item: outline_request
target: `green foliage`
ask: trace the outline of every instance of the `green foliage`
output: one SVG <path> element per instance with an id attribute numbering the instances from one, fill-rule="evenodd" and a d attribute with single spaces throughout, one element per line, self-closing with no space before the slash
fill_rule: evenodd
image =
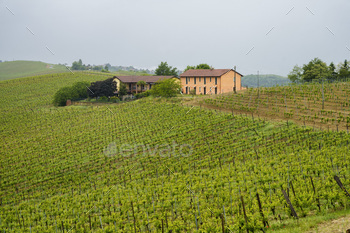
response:
<path id="1" fill-rule="evenodd" d="M 55 94 L 53 98 L 53 104 L 56 106 L 65 106 L 68 99 L 75 100 L 73 99 L 83 98 L 87 98 L 88 96 L 88 91 L 87 87 L 91 84 L 89 82 L 83 81 L 82 82 L 78 82 L 74 83 L 71 87 L 63 87 L 58 90 Z"/>
<path id="2" fill-rule="evenodd" d="M 88 93 L 90 98 L 96 97 L 109 96 L 113 96 L 115 93 L 117 89 L 117 84 L 114 80 L 114 78 L 108 78 L 107 80 L 101 81 L 93 82 L 89 88 L 89 92 Z"/>
<path id="3" fill-rule="evenodd" d="M 156 83 L 152 88 L 150 91 L 151 91 L 152 96 L 170 97 L 174 97 L 178 94 L 180 93 L 181 87 L 179 80 L 177 80 L 173 78 L 170 79 L 160 80 L 156 82 Z"/>
<path id="4" fill-rule="evenodd" d="M 333 80 L 337 79 L 338 75 L 337 71 L 336 73 L 336 68 L 333 62 L 331 62 L 328 68 L 329 70 L 329 77 L 327 77 L 331 80 Z"/>
<path id="5" fill-rule="evenodd" d="M 293 70 L 288 74 L 288 78 L 290 81 L 295 83 L 296 82 L 301 81 L 302 77 L 302 75 L 303 69 L 297 65 L 296 64 L 293 68 Z"/>
<path id="6" fill-rule="evenodd" d="M 303 65 L 303 73 L 302 75 L 303 81 L 308 81 L 308 82 L 316 79 L 320 79 L 329 77 L 329 70 L 327 64 L 318 58 L 316 58 L 312 60 L 307 64 Z"/>
<path id="7" fill-rule="evenodd" d="M 78 98 L 78 94 L 73 91 L 72 87 L 62 87 L 64 88 L 60 88 L 55 94 L 53 100 L 53 104 L 56 106 L 65 106 L 68 99 L 77 98 Z"/>
<path id="8" fill-rule="evenodd" d="M 113 95 L 110 99 L 111 102 L 116 103 L 120 102 L 120 99 L 118 97 L 114 96 Z"/>
<path id="9" fill-rule="evenodd" d="M 86 70 L 86 68 L 83 64 L 81 59 L 78 60 L 80 61 L 75 61 L 72 63 L 72 67 L 70 68 L 73 70 Z"/>
<path id="10" fill-rule="evenodd" d="M 161 63 L 155 71 L 156 76 L 157 75 L 170 76 L 176 76 L 176 77 L 178 76 L 177 69 L 177 68 L 170 66 L 169 66 L 167 62 L 161 62 Z"/>
<path id="11" fill-rule="evenodd" d="M 213 69 L 213 67 L 205 63 L 201 63 L 203 64 L 199 64 L 196 66 L 192 66 L 188 65 L 184 71 L 186 71 L 192 69 Z"/>
<path id="12" fill-rule="evenodd" d="M 343 64 L 342 62 L 340 65 L 339 73 L 339 77 L 341 78 L 345 78 L 350 76 L 350 72 L 348 62 L 346 59 Z"/>
<path id="13" fill-rule="evenodd" d="M 92 84 L 89 82 L 84 81 L 80 82 L 77 82 L 73 84 L 72 88 L 73 92 L 77 94 L 78 98 L 87 98 L 88 96 L 88 91 L 89 93 L 88 87 Z"/>
<path id="14" fill-rule="evenodd" d="M 120 83 L 120 84 L 118 92 L 118 96 L 121 97 L 127 94 L 127 88 L 126 84 L 125 84 L 121 82 Z"/>
<path id="15" fill-rule="evenodd" d="M 192 69 L 197 69 L 195 68 L 197 67 L 193 66 L 188 65 L 185 69 L 184 71 L 186 71 Z"/>
<path id="16" fill-rule="evenodd" d="M 210 66 L 207 64 L 203 63 L 198 65 L 197 64 L 196 69 L 210 69 L 214 68 Z"/>
<path id="17" fill-rule="evenodd" d="M 147 90 L 147 91 L 140 93 L 138 93 L 134 96 L 138 99 L 143 98 L 143 97 L 147 97 L 151 95 L 151 90 Z"/>

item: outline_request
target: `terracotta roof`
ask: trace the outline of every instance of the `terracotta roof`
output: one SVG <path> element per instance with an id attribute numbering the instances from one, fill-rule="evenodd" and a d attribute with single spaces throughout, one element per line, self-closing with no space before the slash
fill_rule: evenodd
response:
<path id="1" fill-rule="evenodd" d="M 175 77 L 176 76 L 114 76 L 114 78 L 118 78 L 121 82 L 126 83 L 137 83 L 139 81 L 145 81 L 147 83 L 154 83 L 162 79 L 167 79 Z"/>
<path id="2" fill-rule="evenodd" d="M 181 74 L 180 77 L 200 77 L 198 76 L 205 77 L 219 77 L 232 70 L 233 71 L 235 70 L 229 69 L 190 69 L 192 70 L 188 70 Z M 241 74 L 236 71 L 236 73 L 240 74 L 242 76 Z"/>

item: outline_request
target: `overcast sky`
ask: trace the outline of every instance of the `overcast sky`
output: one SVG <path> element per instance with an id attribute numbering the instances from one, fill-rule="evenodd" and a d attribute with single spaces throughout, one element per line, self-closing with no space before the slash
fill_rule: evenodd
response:
<path id="1" fill-rule="evenodd" d="M 139 68 L 154 68 L 162 61 L 167 61 L 169 65 L 182 69 L 189 65 L 207 63 L 217 68 L 232 68 L 236 65 L 238 71 L 244 75 L 255 73 L 287 75 L 294 65 L 300 65 L 318 57 L 329 64 L 332 60 L 336 64 L 350 58 L 350 0 L 327 1 L 323 0 L 292 1 L 252 0 L 114 0 L 83 1 L 79 0 L 25 0 L 0 0 L 0 60 L 33 60 L 51 63 L 70 63 L 81 58 L 85 64 L 132 65 Z"/>

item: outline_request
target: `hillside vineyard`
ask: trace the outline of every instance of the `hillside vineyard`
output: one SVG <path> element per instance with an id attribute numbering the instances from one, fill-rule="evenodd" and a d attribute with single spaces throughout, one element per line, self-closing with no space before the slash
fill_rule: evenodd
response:
<path id="1" fill-rule="evenodd" d="M 294 219 L 349 207 L 349 199 L 334 179 L 335 175 L 345 187 L 349 187 L 349 134 L 345 131 L 320 130 L 310 127 L 298 126 L 289 122 L 269 122 L 261 118 L 251 118 L 198 107 L 182 106 L 182 102 L 159 99 L 144 99 L 127 103 L 96 106 L 74 106 L 54 108 L 51 104 L 53 94 L 61 87 L 80 81 L 103 80 L 105 76 L 82 74 L 57 74 L 0 82 L 1 106 L 0 130 L 1 134 L 0 232 L 170 232 L 250 232 L 282 227 L 278 220 Z"/>

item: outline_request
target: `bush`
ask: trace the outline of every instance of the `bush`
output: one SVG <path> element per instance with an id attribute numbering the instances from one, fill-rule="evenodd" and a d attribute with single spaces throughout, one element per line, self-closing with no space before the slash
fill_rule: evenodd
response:
<path id="1" fill-rule="evenodd" d="M 120 102 L 120 99 L 118 97 L 114 96 L 110 98 L 110 101 L 114 103 L 116 103 Z"/>
<path id="2" fill-rule="evenodd" d="M 181 86 L 179 80 L 177 80 L 173 78 L 169 79 L 168 79 L 157 81 L 150 91 L 153 96 L 170 97 L 175 97 L 179 92 L 180 94 Z"/>
<path id="3" fill-rule="evenodd" d="M 56 106 L 65 106 L 68 99 L 77 98 L 78 98 L 78 96 L 75 91 L 74 91 L 72 87 L 62 87 L 64 88 L 60 88 L 55 94 L 53 100 L 53 104 Z"/>
<path id="4" fill-rule="evenodd" d="M 149 90 L 146 91 L 141 93 L 139 93 L 135 95 L 136 99 L 141 99 L 139 98 L 147 97 L 151 95 L 151 91 Z"/>
<path id="5" fill-rule="evenodd" d="M 102 101 L 108 101 L 108 98 L 106 96 L 102 96 L 102 98 L 101 96 L 99 100 Z"/>
<path id="6" fill-rule="evenodd" d="M 91 84 L 88 82 L 76 82 L 78 83 L 74 83 L 73 86 L 69 87 L 64 87 L 59 89 L 55 94 L 53 100 L 53 104 L 56 106 L 64 106 L 66 105 L 66 101 L 69 99 L 74 100 L 72 99 L 87 98 L 88 96 L 88 91 L 87 87 Z"/>

